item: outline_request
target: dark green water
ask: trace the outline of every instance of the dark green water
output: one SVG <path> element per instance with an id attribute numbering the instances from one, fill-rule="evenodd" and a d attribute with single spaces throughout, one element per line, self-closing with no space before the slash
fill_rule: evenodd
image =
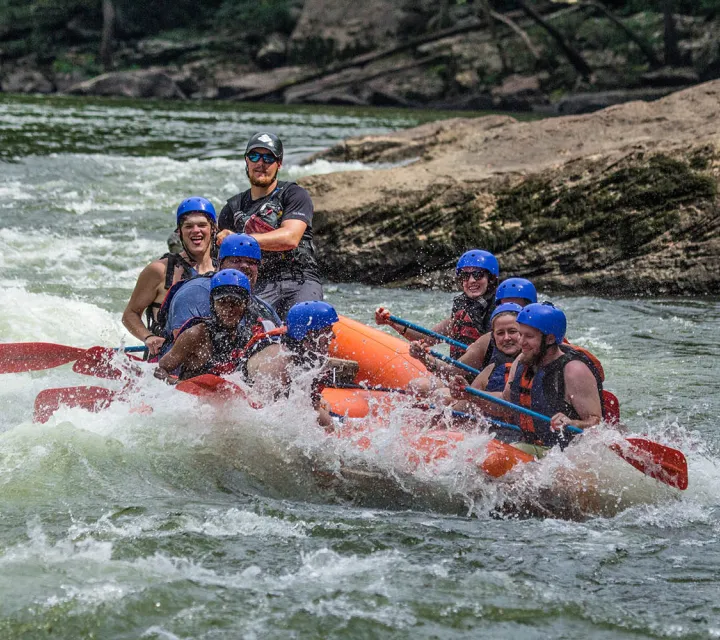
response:
<path id="1" fill-rule="evenodd" d="M 720 304 L 717 300 L 558 298 L 541 291 L 568 311 L 570 339 L 597 352 L 605 366 L 608 387 L 621 399 L 623 419 L 630 430 L 682 449 L 689 459 L 690 488 L 676 493 L 637 472 L 591 436 L 568 455 L 556 454 L 512 483 L 490 483 L 460 459 L 408 472 L 392 429 L 383 445 L 364 453 L 320 433 L 303 396 L 256 412 L 238 403 L 215 409 L 196 402 L 147 377 L 138 398 L 155 408 L 148 416 L 121 402 L 98 414 L 62 409 L 45 426 L 32 423 L 33 399 L 46 387 L 119 384 L 78 375 L 68 368 L 0 376 L 0 638 L 720 638 L 720 473 L 718 451 Z M 249 135 L 264 125 L 279 131 L 289 150 L 285 171 L 290 177 L 364 167 L 321 162 L 300 168 L 301 158 L 348 136 L 410 126 L 439 115 L 419 112 L 268 108 L 257 105 L 179 104 L 1 97 L 0 102 L 0 342 L 43 341 L 82 346 L 116 345 L 127 339 L 119 317 L 140 269 L 163 250 L 178 201 L 189 195 L 204 195 L 218 205 L 245 186 L 239 151 Z M 452 294 L 328 284 L 325 295 L 346 315 L 370 323 L 376 305 L 427 326 L 446 315 Z M 507 503 L 530 505 L 539 516 L 523 519 L 492 517 L 490 512 Z M 354 469 L 373 468 L 378 477 L 328 480 L 341 462 Z M 583 498 L 568 479 L 581 477 L 594 487 L 592 500 Z"/>

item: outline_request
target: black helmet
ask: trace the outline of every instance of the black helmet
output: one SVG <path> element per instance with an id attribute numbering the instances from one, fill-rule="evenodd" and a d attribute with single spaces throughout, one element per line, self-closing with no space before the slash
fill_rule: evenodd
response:
<path id="1" fill-rule="evenodd" d="M 245 154 L 256 148 L 265 148 L 271 151 L 280 162 L 283 158 L 283 145 L 280 139 L 275 134 L 266 132 L 260 132 L 253 135 L 249 140 L 246 147 Z"/>

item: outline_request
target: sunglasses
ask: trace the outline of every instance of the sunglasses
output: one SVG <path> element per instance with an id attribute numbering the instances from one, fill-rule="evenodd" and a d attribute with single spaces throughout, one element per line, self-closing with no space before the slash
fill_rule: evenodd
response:
<path id="1" fill-rule="evenodd" d="M 264 163 L 269 165 L 275 163 L 278 159 L 271 153 L 262 153 L 255 151 L 251 151 L 246 154 L 246 158 L 255 163 L 261 159 Z"/>
<path id="2" fill-rule="evenodd" d="M 471 277 L 475 280 L 478 281 L 484 278 L 488 278 L 490 274 L 486 271 L 481 269 L 480 270 L 462 271 L 458 274 L 459 279 L 463 281 L 468 281 Z"/>

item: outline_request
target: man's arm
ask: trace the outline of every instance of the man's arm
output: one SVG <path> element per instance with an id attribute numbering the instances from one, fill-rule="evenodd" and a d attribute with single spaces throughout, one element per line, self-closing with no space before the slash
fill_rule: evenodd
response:
<path id="1" fill-rule="evenodd" d="M 278 229 L 264 233 L 251 233 L 250 235 L 257 240 L 262 251 L 288 251 L 297 248 L 304 233 L 307 227 L 306 223 L 296 219 L 292 219 L 283 221 Z"/>
<path id="2" fill-rule="evenodd" d="M 552 416 L 551 425 L 555 427 L 573 426 L 583 429 L 594 426 L 602 420 L 602 408 L 596 380 L 594 376 L 587 365 L 579 361 L 571 361 L 564 367 L 565 389 L 565 400 L 571 404 L 581 419 L 572 420 L 562 413 L 558 413 Z"/>
<path id="3" fill-rule="evenodd" d="M 282 221 L 279 228 L 265 233 L 250 233 L 258 242 L 263 251 L 287 251 L 297 248 L 307 228 L 312 226 L 314 207 L 309 193 L 303 188 L 295 184 L 289 184 L 281 195 L 283 210 Z"/>
<path id="4" fill-rule="evenodd" d="M 193 356 L 197 357 L 205 345 L 206 339 L 206 330 L 204 325 L 196 325 L 181 333 L 170 350 L 162 357 L 158 363 L 158 367 L 154 375 L 160 379 L 165 379 L 176 369 L 187 363 Z"/>
<path id="5" fill-rule="evenodd" d="M 142 315 L 146 308 L 154 302 L 158 295 L 158 288 L 163 284 L 166 265 L 161 261 L 155 261 L 144 268 L 139 276 L 132 294 L 122 316 L 122 321 L 124 325 L 131 334 L 143 342 L 152 335 L 143 322 Z M 153 342 L 159 342 L 154 351 L 151 345 L 148 345 L 152 356 L 157 351 L 164 340 L 157 336 L 153 336 L 157 339 Z"/>

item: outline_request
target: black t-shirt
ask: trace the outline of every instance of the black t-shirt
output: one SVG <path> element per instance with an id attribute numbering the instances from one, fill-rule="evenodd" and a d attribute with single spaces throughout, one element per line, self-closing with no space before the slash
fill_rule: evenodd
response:
<path id="1" fill-rule="evenodd" d="M 280 194 L 279 200 L 283 208 L 282 220 L 298 219 L 306 223 L 308 227 L 302 237 L 308 235 L 312 240 L 312 222 L 314 211 L 313 203 L 309 194 L 305 189 L 294 183 L 289 183 Z M 251 199 L 250 191 L 249 189 L 234 197 L 239 198 L 242 210 L 248 214 L 256 213 L 273 197 L 272 193 L 256 200 Z M 220 212 L 218 224 L 220 230 L 228 229 L 236 233 L 242 233 L 244 229 L 235 227 L 234 213 L 229 200 Z"/>
<path id="2" fill-rule="evenodd" d="M 314 253 L 312 223 L 314 209 L 310 194 L 297 184 L 289 182 L 279 182 L 275 192 L 253 201 L 249 189 L 229 199 L 220 213 L 218 224 L 221 230 L 228 229 L 237 233 L 242 233 L 249 218 L 255 214 L 273 228 L 279 228 L 284 220 L 299 220 L 307 224 L 297 248 L 288 252 L 263 251 L 263 262 L 260 269 L 258 287 L 267 282 L 303 273 L 302 277 L 320 281 Z"/>

